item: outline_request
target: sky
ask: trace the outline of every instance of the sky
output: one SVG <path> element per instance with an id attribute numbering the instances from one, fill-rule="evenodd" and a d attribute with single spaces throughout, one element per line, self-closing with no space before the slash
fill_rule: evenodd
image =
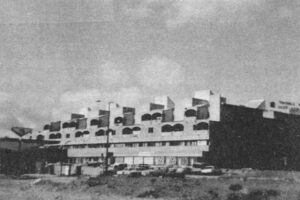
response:
<path id="1" fill-rule="evenodd" d="M 191 99 L 195 91 L 209 89 L 226 97 L 229 103 L 243 104 L 250 100 L 259 98 L 300 102 L 300 0 L 144 0 L 139 1 L 123 0 L 0 0 L 0 136 L 14 136 L 9 130 L 13 125 L 41 129 L 44 124 L 69 117 L 71 112 L 79 112 L 80 108 L 94 105 L 96 100 L 117 102 L 122 105 L 134 106 L 138 109 L 145 109 L 147 104 L 152 101 L 155 96 L 168 95 L 176 102 L 176 118 L 179 119 L 184 107 Z"/>

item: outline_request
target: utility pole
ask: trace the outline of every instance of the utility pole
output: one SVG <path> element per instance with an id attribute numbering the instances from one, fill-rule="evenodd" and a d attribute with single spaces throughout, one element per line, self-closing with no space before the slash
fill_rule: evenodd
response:
<path id="1" fill-rule="evenodd" d="M 105 164 L 105 174 L 107 174 L 108 170 L 108 163 L 109 147 L 109 140 L 110 124 L 110 115 L 111 117 L 110 112 L 111 112 L 110 107 L 111 103 L 114 103 L 112 102 L 108 102 L 108 122 L 106 134 L 107 138 L 106 136 L 106 149 Z"/>

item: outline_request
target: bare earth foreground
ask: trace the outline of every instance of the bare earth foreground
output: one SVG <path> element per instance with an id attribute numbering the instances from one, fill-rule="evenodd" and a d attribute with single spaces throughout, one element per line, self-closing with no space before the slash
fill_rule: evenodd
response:
<path id="1" fill-rule="evenodd" d="M 189 176 L 185 178 L 133 177 L 106 177 L 96 178 L 89 180 L 83 177 L 79 178 L 75 177 L 60 177 L 46 176 L 39 179 L 15 179 L 3 176 L 0 176 L 0 200 L 17 200 L 21 199 L 26 200 L 68 200 L 125 199 L 175 199 L 198 200 L 270 200 L 274 199 L 283 200 L 300 200 L 300 172 L 270 172 L 235 173 L 226 176 L 214 177 Z"/>

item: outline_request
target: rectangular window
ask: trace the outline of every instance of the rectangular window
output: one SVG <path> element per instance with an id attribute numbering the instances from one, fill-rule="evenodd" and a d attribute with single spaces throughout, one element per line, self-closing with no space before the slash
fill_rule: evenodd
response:
<path id="1" fill-rule="evenodd" d="M 133 147 L 133 143 L 125 143 L 125 147 Z"/>
<path id="2" fill-rule="evenodd" d="M 154 131 L 153 127 L 149 127 L 151 128 L 148 128 L 148 133 L 153 133 Z"/>
<path id="3" fill-rule="evenodd" d="M 144 146 L 142 142 L 141 141 L 138 145 L 139 147 L 143 147 Z"/>
<path id="4" fill-rule="evenodd" d="M 166 142 L 162 142 L 162 146 L 166 146 Z"/>
<path id="5" fill-rule="evenodd" d="M 155 146 L 155 142 L 148 142 L 147 145 L 148 147 L 152 147 Z"/>
<path id="6" fill-rule="evenodd" d="M 179 141 L 171 141 L 170 144 L 170 146 L 180 146 L 181 144 L 181 142 Z"/>
<path id="7" fill-rule="evenodd" d="M 66 138 L 70 138 L 70 134 L 66 134 Z"/>

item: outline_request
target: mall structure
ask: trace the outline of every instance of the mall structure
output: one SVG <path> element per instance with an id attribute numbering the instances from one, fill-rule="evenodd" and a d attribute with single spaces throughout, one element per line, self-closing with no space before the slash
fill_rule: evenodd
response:
<path id="1" fill-rule="evenodd" d="M 35 131 L 23 137 L 32 139 L 56 141 L 56 144 L 47 145 L 43 147 L 66 149 L 70 163 L 81 163 L 102 162 L 107 154 L 110 162 L 134 164 L 143 163 L 157 165 L 171 164 L 182 165 L 190 165 L 196 162 L 206 162 L 219 167 L 230 168 L 239 168 L 248 167 L 260 169 L 300 169 L 300 106 L 296 103 L 281 101 L 253 100 L 244 105 L 235 105 L 227 104 L 225 98 L 208 90 L 196 92 L 191 100 L 191 107 L 186 108 L 182 114 L 184 118 L 180 121 L 174 121 L 174 114 L 175 104 L 168 96 L 156 97 L 149 107 L 149 111 L 144 113 L 137 119 L 135 108 L 123 107 L 113 103 L 109 103 L 109 109 L 105 110 L 90 109 L 84 114 L 71 114 L 70 120 L 53 122 L 45 125 L 42 131 Z M 108 146 L 108 154 L 105 153 Z"/>

